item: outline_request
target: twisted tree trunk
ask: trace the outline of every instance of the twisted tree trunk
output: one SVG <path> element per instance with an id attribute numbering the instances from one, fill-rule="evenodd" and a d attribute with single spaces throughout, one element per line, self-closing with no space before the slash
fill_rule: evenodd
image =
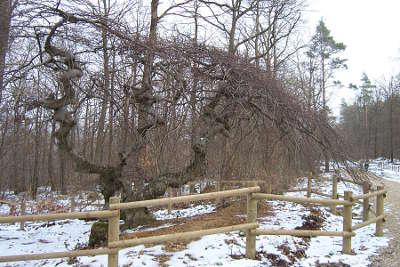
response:
<path id="1" fill-rule="evenodd" d="M 140 163 L 140 158 L 144 153 L 148 140 L 148 134 L 149 130 L 164 123 L 152 113 L 152 107 L 156 101 L 152 92 L 151 75 L 154 56 L 151 51 L 146 55 L 147 60 L 141 90 L 133 91 L 134 99 L 138 104 L 139 118 L 136 138 L 128 151 L 119 154 L 119 163 L 115 165 L 103 165 L 91 162 L 78 154 L 73 148 L 70 139 L 71 132 L 76 125 L 75 116 L 77 100 L 73 84 L 73 80 L 79 80 L 83 74 L 78 61 L 71 52 L 65 50 L 52 45 L 52 39 L 58 29 L 68 22 L 77 22 L 76 18 L 72 16 L 65 16 L 52 28 L 45 42 L 45 52 L 51 57 L 53 62 L 64 63 L 62 68 L 59 63 L 52 66 L 59 74 L 58 78 L 61 91 L 60 97 L 50 96 L 32 103 L 34 107 L 42 107 L 53 111 L 53 120 L 58 126 L 54 133 L 59 151 L 67 157 L 62 160 L 61 165 L 65 164 L 67 158 L 75 164 L 75 171 L 81 173 L 98 174 L 102 193 L 107 204 L 110 197 L 121 191 L 123 201 L 133 201 L 145 199 L 156 198 L 163 195 L 169 187 L 179 187 L 197 177 L 203 176 L 206 171 L 206 154 L 208 141 L 222 130 L 215 111 L 216 107 L 223 97 L 221 92 L 217 93 L 204 108 L 199 119 L 202 126 L 192 145 L 193 153 L 193 159 L 182 171 L 165 173 L 155 177 L 149 177 Z M 125 212 L 124 217 L 128 226 L 141 224 L 151 217 L 145 209 Z M 155 38 L 154 32 L 151 38 Z"/>

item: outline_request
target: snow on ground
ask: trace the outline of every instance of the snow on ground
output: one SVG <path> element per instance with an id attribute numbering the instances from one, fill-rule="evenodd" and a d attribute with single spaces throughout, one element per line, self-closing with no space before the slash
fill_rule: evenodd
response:
<path id="1" fill-rule="evenodd" d="M 333 263 L 342 262 L 350 265 L 351 266 L 366 266 L 369 262 L 368 257 L 377 253 L 379 247 L 387 246 L 389 239 L 386 237 L 378 237 L 374 236 L 375 230 L 375 224 L 372 224 L 367 227 L 362 228 L 356 231 L 356 236 L 352 238 L 352 248 L 355 254 L 356 255 L 345 255 L 341 253 L 342 245 L 342 238 L 338 237 L 316 237 L 311 239 L 310 245 L 306 252 L 307 258 L 303 259 L 294 266 L 314 266 L 316 262 L 323 263 Z M 336 216 L 328 212 L 328 208 L 325 208 L 323 214 L 326 218 L 324 226 L 321 230 L 332 231 L 342 231 L 342 226 L 343 218 L 340 216 Z M 346 183 L 340 182 L 338 185 L 338 194 L 343 195 L 345 191 L 353 191 L 353 195 L 362 194 L 362 191 L 360 187 L 351 183 Z M 362 206 L 359 204 L 353 206 L 353 225 L 361 223 Z M 331 194 L 332 190 L 331 185 L 324 183 L 316 187 L 316 183 L 314 183 L 313 188 L 320 188 L 319 190 L 324 193 Z"/>
<path id="2" fill-rule="evenodd" d="M 391 163 L 389 159 L 379 158 L 370 162 L 369 169 L 369 170 L 377 175 L 385 178 L 385 179 L 397 182 L 400 182 L 400 161 L 395 159 L 393 163 Z"/>
<path id="3" fill-rule="evenodd" d="M 30 223 L 26 224 L 25 230 L 19 230 L 19 224 L 9 225 L 0 225 L 0 255 L 13 255 L 35 253 L 41 253 L 61 251 L 72 250 L 79 246 L 79 244 L 85 244 L 90 233 L 91 223 L 85 222 L 82 220 L 64 220 L 46 223 L 44 222 Z M 11 266 L 28 266 L 39 265 L 39 261 L 31 262 L 17 262 Z M 62 261 L 61 259 L 47 261 L 48 266 L 55 266 L 55 264 Z M 42 261 L 43 265 L 46 261 Z"/>
<path id="4" fill-rule="evenodd" d="M 170 266 L 275 266 L 280 263 L 288 262 L 293 266 L 314 266 L 318 263 L 337 263 L 341 262 L 354 266 L 368 266 L 370 256 L 375 254 L 380 247 L 387 246 L 389 239 L 385 237 L 374 237 L 375 224 L 356 231 L 356 236 L 352 238 L 352 246 L 355 255 L 342 255 L 341 250 L 342 239 L 338 237 L 317 237 L 306 240 L 301 238 L 286 236 L 258 236 L 256 241 L 259 260 L 251 260 L 244 258 L 245 250 L 245 237 L 243 233 L 235 232 L 224 234 L 209 235 L 188 244 L 186 249 L 176 252 L 166 252 L 163 245 L 151 247 L 138 246 L 121 250 L 119 254 L 119 261 L 121 266 L 159 266 L 157 258 L 163 256 L 170 256 L 166 264 Z M 76 248 L 87 243 L 92 222 L 86 222 L 79 220 L 65 220 L 48 223 L 27 223 L 26 231 L 20 231 L 18 225 L 0 225 L 0 255 L 10 255 L 30 253 L 64 251 Z M 272 229 L 293 229 L 304 222 L 304 217 L 311 213 L 310 208 L 302 205 L 280 201 L 269 201 L 274 215 L 257 219 L 261 228 Z M 172 210 L 169 215 L 166 209 L 154 212 L 158 220 L 180 217 L 189 217 L 200 214 L 215 212 L 215 207 L 211 203 L 202 205 L 192 205 L 186 209 Z M 332 231 L 342 231 L 342 217 L 333 215 L 328 212 L 328 208 L 319 208 L 320 213 L 325 219 L 321 230 Z M 0 266 L 68 266 L 72 263 L 64 259 L 41 261 L 19 262 L 11 264 L 4 264 Z M 79 257 L 76 265 L 99 266 L 107 266 L 107 255 L 92 257 Z M 313 181 L 313 188 L 327 194 L 331 194 L 331 185 L 325 181 Z M 360 188 L 352 184 L 340 182 L 338 188 L 338 193 L 342 195 L 345 190 L 351 190 L 356 194 L 361 194 Z M 361 208 L 359 204 L 353 209 L 354 215 L 353 224 L 361 223 Z M 371 171 L 376 172 L 378 163 L 371 162 L 370 167 Z M 394 172 L 387 178 L 400 180 L 400 173 L 396 176 Z M 304 196 L 304 192 L 293 192 L 286 195 L 299 196 Z M 140 227 L 129 231 L 155 230 Z M 301 181 L 297 187 L 302 189 L 307 181 Z M 169 223 L 157 228 L 170 227 Z"/>
<path id="5" fill-rule="evenodd" d="M 39 187 L 37 198 L 36 200 L 26 200 L 26 209 L 25 214 L 40 214 L 52 212 L 66 212 L 71 211 L 71 207 L 72 197 L 75 201 L 75 211 L 89 211 L 98 210 L 102 208 L 104 204 L 104 199 L 100 194 L 90 191 L 83 191 L 76 193 L 73 197 L 65 195 L 61 195 L 56 192 L 51 191 L 49 187 Z M 25 197 L 23 193 L 16 195 L 9 191 L 2 193 L 0 199 L 12 202 L 17 204 L 13 213 L 10 209 L 10 205 L 0 205 L 0 215 L 9 215 L 11 211 L 14 215 L 21 215 L 20 204 Z"/>
<path id="6" fill-rule="evenodd" d="M 352 240 L 355 255 L 343 255 L 341 252 L 342 246 L 342 239 L 339 237 L 318 237 L 312 238 L 308 245 L 302 238 L 286 236 L 257 236 L 257 252 L 261 252 L 261 260 L 257 261 L 245 259 L 235 260 L 236 256 L 245 254 L 245 238 L 235 233 L 207 236 L 197 241 L 191 242 L 187 249 L 173 254 L 172 258 L 166 263 L 172 266 L 277 266 L 279 257 L 282 261 L 290 262 L 290 259 L 284 255 L 284 250 L 286 246 L 292 251 L 305 251 L 306 258 L 301 258 L 294 262 L 292 266 L 315 266 L 317 262 L 322 263 L 334 263 L 343 262 L 352 266 L 365 266 L 369 263 L 368 258 L 376 253 L 379 247 L 387 246 L 389 239 L 385 237 L 374 237 L 375 228 L 374 224 L 356 231 L 357 235 Z M 303 216 L 310 214 L 310 210 L 302 205 L 280 201 L 271 201 L 272 207 L 276 212 L 273 216 L 259 219 L 260 227 L 271 229 L 293 229 L 298 226 L 302 226 Z M 321 230 L 332 231 L 342 231 L 342 217 L 330 214 L 326 209 L 322 209 L 321 211 L 326 220 Z M 356 194 L 360 194 L 361 190 L 355 185 L 348 183 L 339 183 L 338 188 L 338 193 L 342 195 L 345 190 L 352 190 Z M 313 184 L 314 188 L 318 187 L 323 193 L 331 193 L 331 185 L 324 183 Z M 359 204 L 353 211 L 360 217 L 361 208 Z M 267 254 L 275 254 L 278 258 L 271 262 Z M 304 196 L 304 193 L 297 193 L 287 193 L 293 196 Z M 358 219 L 353 219 L 353 225 L 362 221 Z M 304 182 L 299 184 L 299 188 L 304 187 Z"/>
<path id="7" fill-rule="evenodd" d="M 190 205 L 190 207 L 183 209 L 170 210 L 170 214 L 167 209 L 157 210 L 159 211 L 154 212 L 155 218 L 158 220 L 165 220 L 177 218 L 185 218 L 194 216 L 202 214 L 206 214 L 215 212 L 215 205 L 211 204 L 206 204 L 202 205 Z"/>

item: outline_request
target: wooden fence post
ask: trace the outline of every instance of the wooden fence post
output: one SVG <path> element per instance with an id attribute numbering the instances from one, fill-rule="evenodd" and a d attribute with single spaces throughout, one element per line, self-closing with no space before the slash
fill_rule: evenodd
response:
<path id="1" fill-rule="evenodd" d="M 343 215 L 343 231 L 346 232 L 352 232 L 352 205 L 346 205 L 344 206 Z M 348 236 L 343 236 L 342 251 L 345 254 L 350 254 L 351 252 L 351 235 L 346 235 Z M 350 191 L 345 191 L 344 194 L 344 200 L 351 201 L 352 201 L 352 192 Z"/>
<path id="2" fill-rule="evenodd" d="M 193 182 L 189 182 L 188 185 L 188 193 L 189 191 L 188 195 L 192 195 L 194 192 L 194 187 L 195 183 Z M 192 201 L 187 201 L 186 204 L 190 206 L 191 202 Z"/>
<path id="3" fill-rule="evenodd" d="M 73 212 L 74 212 L 76 208 L 76 204 L 75 197 L 74 195 L 72 196 L 71 196 L 70 200 L 71 204 L 70 208 L 72 213 Z"/>
<path id="4" fill-rule="evenodd" d="M 384 194 L 381 194 L 376 197 L 376 215 L 377 217 L 383 215 L 384 213 Z M 384 220 L 382 219 L 383 220 L 378 220 L 376 223 L 376 230 L 375 235 L 378 236 L 383 236 L 383 224 Z M 383 190 L 384 188 L 383 186 L 379 186 L 378 185 L 377 190 Z"/>
<path id="5" fill-rule="evenodd" d="M 338 199 L 337 189 L 338 183 L 338 178 L 336 174 L 335 173 L 332 177 L 332 199 Z M 331 208 L 331 213 L 337 215 L 337 210 L 336 205 L 332 205 Z"/>
<path id="6" fill-rule="evenodd" d="M 119 227 L 120 213 L 118 209 L 118 214 L 108 219 L 108 243 L 119 240 Z M 117 267 L 118 265 L 118 250 L 117 252 L 108 254 L 108 267 Z M 120 203 L 120 198 L 118 197 L 111 197 L 109 201 L 110 204 L 116 204 Z"/>
<path id="7" fill-rule="evenodd" d="M 307 182 L 307 197 L 309 198 L 311 197 L 312 181 L 312 176 L 313 174 L 312 171 L 308 177 Z"/>
<path id="8" fill-rule="evenodd" d="M 362 214 L 363 220 L 364 222 L 368 220 L 369 218 L 369 208 L 370 210 L 369 203 L 369 198 L 364 198 L 363 201 L 363 216 Z M 370 189 L 370 184 L 368 182 L 364 182 L 363 185 L 363 194 L 365 194 L 369 193 Z"/>
<path id="9" fill-rule="evenodd" d="M 256 234 L 254 233 L 254 229 L 250 229 L 246 231 L 246 257 L 250 259 L 255 259 L 256 253 Z M 256 223 L 257 219 L 257 200 L 253 198 L 251 193 L 247 195 L 247 223 Z"/>
<path id="10" fill-rule="evenodd" d="M 189 190 L 189 194 L 191 194 L 195 193 L 195 188 L 196 182 L 191 182 L 189 183 L 190 189 Z"/>
<path id="11" fill-rule="evenodd" d="M 168 191 L 168 196 L 169 198 L 173 197 L 173 189 L 170 187 L 169 186 L 167 193 Z M 172 202 L 169 202 L 168 205 L 168 214 L 170 214 L 172 209 Z"/>
<path id="12" fill-rule="evenodd" d="M 21 202 L 21 210 L 20 215 L 25 215 L 26 211 L 26 207 L 25 194 Z M 23 221 L 21 221 L 20 226 L 20 230 L 24 230 L 25 222 Z"/>
<path id="13" fill-rule="evenodd" d="M 216 189 L 217 193 L 219 191 L 221 191 L 221 182 L 222 181 L 218 180 L 216 182 Z M 214 203 L 218 206 L 221 202 L 221 198 L 219 197 L 217 197 L 215 201 L 217 203 Z"/>

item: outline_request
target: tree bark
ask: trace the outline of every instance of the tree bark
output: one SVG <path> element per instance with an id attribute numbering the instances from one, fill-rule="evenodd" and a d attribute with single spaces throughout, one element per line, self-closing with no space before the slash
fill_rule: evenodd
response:
<path id="1" fill-rule="evenodd" d="M 51 129 L 49 141 L 48 156 L 47 162 L 48 182 L 47 184 L 51 186 L 51 187 L 53 191 L 56 187 L 55 176 L 55 172 L 54 160 L 54 148 L 55 136 L 54 138 L 55 130 L 55 122 L 53 121 L 51 121 Z"/>
<path id="2" fill-rule="evenodd" d="M 104 99 L 102 100 L 101 109 L 98 126 L 97 132 L 97 136 L 95 152 L 95 163 L 101 164 L 103 160 L 104 146 L 106 134 L 105 129 L 105 123 L 108 106 L 111 100 L 110 95 L 110 74 L 109 61 L 108 40 L 107 31 L 106 29 L 108 22 L 109 7 L 106 0 L 103 0 L 104 16 L 104 21 L 105 27 L 102 28 L 102 41 L 103 63 L 103 70 L 104 76 L 103 85 Z M 112 119 L 110 116 L 109 120 L 111 121 Z"/>
<path id="3" fill-rule="evenodd" d="M 40 152 L 39 154 L 40 146 L 40 145 L 41 123 L 38 121 L 41 121 L 41 111 L 37 110 L 37 112 L 35 120 L 35 126 L 34 147 L 34 159 L 33 174 L 31 177 L 30 190 L 32 197 L 32 199 L 36 199 L 38 185 L 39 183 L 39 162 Z"/>
<path id="4" fill-rule="evenodd" d="M 1 0 L 0 3 L 0 59 L 0 105 L 2 104 L 4 87 L 4 80 L 5 70 L 6 56 L 8 48 L 9 43 L 10 25 L 11 21 L 12 1 L 10 0 Z"/>

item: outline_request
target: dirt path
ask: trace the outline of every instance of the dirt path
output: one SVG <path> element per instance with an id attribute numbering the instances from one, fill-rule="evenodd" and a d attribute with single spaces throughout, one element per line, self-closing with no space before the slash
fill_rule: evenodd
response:
<path id="1" fill-rule="evenodd" d="M 387 220 L 385 224 L 385 228 L 389 231 L 386 233 L 391 239 L 389 246 L 382 249 L 380 255 L 374 256 L 371 266 L 388 267 L 400 266 L 400 183 L 384 180 L 385 188 L 389 189 L 388 190 L 387 204 L 391 211 L 387 216 Z"/>

